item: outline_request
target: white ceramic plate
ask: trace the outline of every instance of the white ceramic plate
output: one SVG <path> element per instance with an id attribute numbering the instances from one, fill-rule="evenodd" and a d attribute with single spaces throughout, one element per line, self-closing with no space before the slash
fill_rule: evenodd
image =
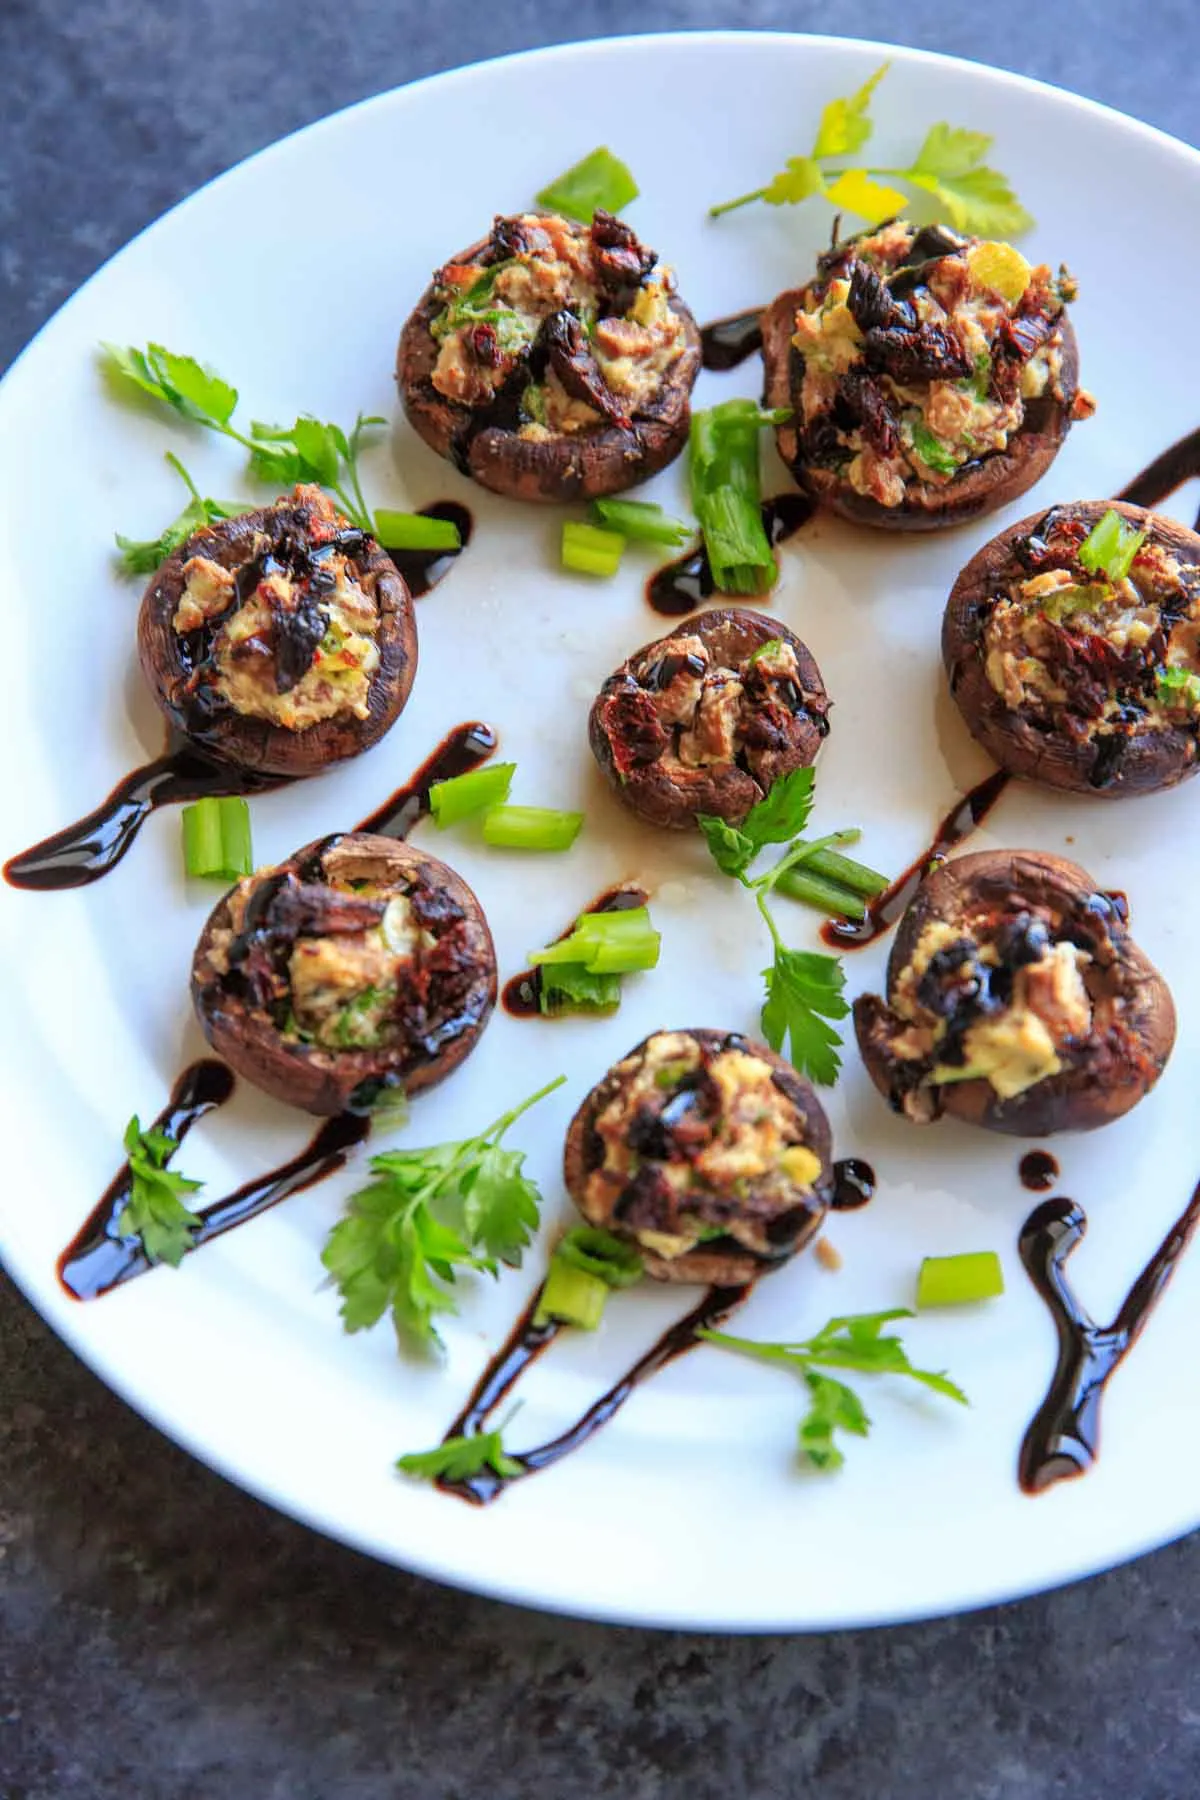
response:
<path id="1" fill-rule="evenodd" d="M 317 1258 L 354 1171 L 93 1305 L 71 1303 L 55 1284 L 54 1259 L 110 1176 L 129 1113 L 154 1114 L 179 1068 L 202 1049 L 185 990 L 191 947 L 214 896 L 181 875 L 178 815 L 159 814 L 108 880 L 68 894 L 2 893 L 9 999 L 2 1074 L 9 1149 L 0 1214 L 9 1266 L 38 1308 L 108 1383 L 190 1450 L 268 1501 L 378 1557 L 497 1596 L 616 1620 L 743 1629 L 845 1626 L 939 1613 L 1065 1581 L 1162 1543 L 1200 1520 L 1200 1385 L 1191 1321 L 1200 1299 L 1200 1254 L 1184 1266 L 1106 1402 L 1103 1457 L 1092 1475 L 1031 1501 L 1015 1485 L 1016 1449 L 1053 1368 L 1054 1329 L 1014 1255 L 1030 1199 L 1016 1180 L 1020 1144 L 946 1123 L 922 1133 L 890 1118 L 853 1055 L 828 1104 L 840 1153 L 867 1156 L 882 1177 L 875 1203 L 829 1227 L 845 1268 L 833 1277 L 807 1256 L 760 1287 L 738 1327 L 761 1337 L 805 1335 L 834 1314 L 907 1303 L 922 1255 L 995 1246 L 1007 1270 L 1002 1303 L 914 1320 L 905 1335 L 916 1360 L 952 1371 L 973 1398 L 970 1412 L 881 1385 L 868 1395 L 875 1428 L 836 1478 L 805 1477 L 792 1456 L 803 1390 L 787 1376 L 702 1350 L 664 1372 L 585 1450 L 481 1512 L 392 1474 L 395 1454 L 435 1442 L 541 1272 L 540 1245 L 520 1273 L 470 1288 L 440 1366 L 399 1359 L 388 1327 L 346 1338 Z M 682 291 L 701 319 L 764 301 L 808 269 L 831 224 L 828 208 L 754 209 L 711 225 L 706 205 L 753 187 L 809 142 L 821 104 L 858 86 L 883 54 L 877 46 L 784 36 L 694 35 L 576 45 L 461 71 L 379 98 L 306 130 L 229 173 L 156 224 L 95 277 L 45 329 L 0 389 L 0 572 L 5 604 L 5 854 L 80 815 L 161 740 L 131 649 L 138 590 L 112 574 L 111 532 L 151 536 L 180 503 L 162 451 L 180 450 L 207 492 L 245 492 L 236 447 L 112 403 L 92 360 L 96 340 L 161 341 L 207 360 L 241 387 L 247 417 L 394 412 L 391 365 L 398 328 L 433 267 L 599 141 L 627 158 L 644 189 L 630 220 L 678 268 Z M 494 1022 L 466 1068 L 413 1108 L 410 1143 L 462 1135 L 561 1070 L 569 1082 L 515 1134 L 546 1194 L 544 1238 L 568 1212 L 558 1173 L 562 1130 L 585 1088 L 650 1028 L 685 1023 L 754 1030 L 764 945 L 742 896 L 712 872 L 700 843 L 636 828 L 609 797 L 585 747 L 587 699 L 623 654 L 657 634 L 634 551 L 614 583 L 567 577 L 557 567 L 558 514 L 501 503 L 471 488 L 401 427 L 365 467 L 377 503 L 465 499 L 478 524 L 470 555 L 420 610 L 421 668 L 411 706 L 381 746 L 323 778 L 253 801 L 256 856 L 266 861 L 368 812 L 464 717 L 495 722 L 524 800 L 587 807 L 587 833 L 566 859 L 523 861 L 422 830 L 480 892 L 508 974 L 602 885 L 625 875 L 662 885 L 663 964 L 604 1022 Z M 1200 278 L 1200 156 L 1141 126 L 1049 88 L 966 64 L 901 50 L 876 102 L 880 160 L 896 164 L 937 118 L 995 133 L 995 157 L 1039 219 L 1032 252 L 1075 269 L 1084 374 L 1100 405 L 1023 507 L 1109 493 L 1198 418 L 1179 360 Z M 1010 513 L 935 540 L 901 541 L 820 521 L 789 544 L 773 609 L 814 648 L 837 708 L 819 769 L 820 825 L 862 824 L 869 861 L 897 869 L 921 849 L 941 813 L 988 767 L 945 699 L 936 644 L 952 575 Z M 1108 1317 L 1192 1189 L 1200 965 L 1188 933 L 1195 788 L 1115 806 L 1010 790 L 979 843 L 1064 849 L 1131 896 L 1136 935 L 1170 980 L 1182 1020 L 1178 1048 L 1156 1092 L 1101 1135 L 1058 1141 L 1064 1185 L 1092 1218 L 1071 1275 L 1098 1317 Z M 530 1375 L 514 1446 L 540 1441 L 571 1421 L 689 1301 L 656 1289 L 616 1297 L 597 1336 L 567 1335 Z M 234 1103 L 190 1138 L 184 1163 L 216 1195 L 300 1147 L 309 1124 L 241 1086 Z M 1131 240 L 1171 244 L 1171 272 L 1138 311 L 1127 273 Z M 756 390 L 755 364 L 700 379 L 699 403 Z M 850 961 L 850 992 L 879 984 L 883 947 Z M 678 467 L 653 483 L 652 498 L 684 504 Z M 795 909 L 792 941 L 815 943 L 811 917 Z"/>

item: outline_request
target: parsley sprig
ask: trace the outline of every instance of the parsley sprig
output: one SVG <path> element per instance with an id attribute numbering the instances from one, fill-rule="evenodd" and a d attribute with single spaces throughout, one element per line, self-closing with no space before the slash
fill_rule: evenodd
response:
<path id="1" fill-rule="evenodd" d="M 508 1478 L 525 1474 L 525 1465 L 504 1452 L 502 1434 L 507 1425 L 507 1419 L 502 1425 L 488 1432 L 478 1432 L 450 1438 L 428 1451 L 404 1454 L 397 1459 L 396 1469 L 414 1478 L 435 1481 L 462 1482 L 489 1470 L 501 1478 Z"/>
<path id="2" fill-rule="evenodd" d="M 130 1120 L 123 1138 L 130 1171 L 130 1193 L 115 1222 L 119 1235 L 139 1237 L 150 1263 L 165 1262 L 176 1268 L 193 1244 L 193 1231 L 202 1221 L 185 1204 L 182 1196 L 199 1190 L 203 1183 L 188 1178 L 167 1166 L 179 1140 L 155 1128 L 143 1132 L 136 1114 Z"/>
<path id="3" fill-rule="evenodd" d="M 891 65 L 885 61 L 854 95 L 833 99 L 824 107 L 811 153 L 788 159 L 784 169 L 763 187 L 710 208 L 712 218 L 759 200 L 772 205 L 797 204 L 819 193 L 840 210 L 851 212 L 876 225 L 908 209 L 911 197 L 880 180 L 901 181 L 931 197 L 934 216 L 947 219 L 957 230 L 990 238 L 1011 239 L 1030 229 L 1034 221 L 1020 204 L 1006 177 L 984 163 L 994 140 L 986 134 L 939 121 L 930 127 L 910 167 L 894 168 L 850 165 L 832 166 L 832 159 L 856 156 L 874 132 L 869 109 L 874 92 Z"/>
<path id="4" fill-rule="evenodd" d="M 790 1368 L 801 1376 L 809 1390 L 809 1407 L 798 1429 L 799 1456 L 821 1471 L 830 1472 L 842 1466 L 845 1456 L 834 1440 L 835 1430 L 865 1438 L 872 1424 L 856 1392 L 845 1383 L 820 1371 L 829 1367 L 869 1374 L 890 1374 L 904 1376 L 959 1404 L 970 1404 L 962 1390 L 943 1373 L 915 1368 L 899 1338 L 883 1329 L 893 1321 L 914 1316 L 904 1308 L 832 1319 L 810 1339 L 794 1342 L 767 1343 L 702 1328 L 697 1336 L 719 1347 Z"/>
<path id="5" fill-rule="evenodd" d="M 247 450 L 249 474 L 267 484 L 283 489 L 304 481 L 328 489 L 349 521 L 365 532 L 376 533 L 375 521 L 365 499 L 358 473 L 358 459 L 371 433 L 387 424 L 383 417 L 359 415 L 351 431 L 304 414 L 285 427 L 252 420 L 248 435 L 232 423 L 239 400 L 238 390 L 195 359 L 150 342 L 144 349 L 105 343 L 101 347 L 101 368 L 118 385 L 131 386 L 191 424 L 196 424 L 231 439 Z M 193 488 L 193 504 L 216 504 L 203 502 Z M 163 541 L 181 522 L 177 521 L 158 542 Z M 185 530 L 170 548 L 191 534 Z M 215 516 L 231 516 L 221 510 Z"/>
<path id="6" fill-rule="evenodd" d="M 539 1221 L 540 1191 L 523 1173 L 524 1153 L 501 1148 L 501 1140 L 518 1118 L 565 1081 L 565 1076 L 555 1079 L 473 1137 L 423 1148 L 393 1150 L 371 1157 L 369 1167 L 375 1179 L 348 1199 L 348 1215 L 332 1229 L 321 1256 L 341 1293 L 341 1316 L 347 1332 L 371 1327 L 389 1310 L 400 1342 L 439 1344 L 434 1315 L 457 1311 L 451 1290 L 460 1271 L 497 1273 L 497 1262 L 517 1267 Z"/>
<path id="7" fill-rule="evenodd" d="M 717 865 L 751 892 L 771 936 L 774 961 L 764 972 L 765 994 L 760 1023 L 767 1042 L 778 1052 L 786 1043 L 792 1064 L 820 1085 L 833 1085 L 840 1069 L 840 1035 L 828 1021 L 845 1017 L 851 1009 L 843 996 L 844 972 L 839 957 L 790 949 L 784 944 L 769 906 L 769 897 L 782 876 L 822 852 L 856 840 L 857 832 L 844 831 L 806 842 L 800 840 L 814 801 L 814 770 L 809 767 L 793 770 L 774 785 L 737 828 L 716 817 L 700 815 L 697 821 Z M 787 842 L 788 848 L 772 869 L 755 878 L 748 874 L 750 867 L 763 847 Z"/>
<path id="8" fill-rule="evenodd" d="M 183 481 L 191 497 L 183 511 L 154 540 L 137 540 L 116 534 L 120 567 L 127 575 L 151 574 L 176 549 L 204 525 L 233 517 L 250 509 L 248 502 L 220 501 L 201 495 L 186 468 L 173 453 L 168 452 L 165 459 Z"/>

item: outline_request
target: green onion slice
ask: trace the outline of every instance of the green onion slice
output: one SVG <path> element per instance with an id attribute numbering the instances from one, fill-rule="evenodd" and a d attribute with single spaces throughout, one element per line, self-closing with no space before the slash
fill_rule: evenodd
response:
<path id="1" fill-rule="evenodd" d="M 532 966 L 578 965 L 590 973 L 617 975 L 652 968 L 657 964 L 662 936 L 652 925 L 648 909 L 642 907 L 618 912 L 599 912 L 581 915 L 571 933 L 554 944 L 530 953 L 527 959 Z"/>
<path id="2" fill-rule="evenodd" d="M 507 799 L 516 765 L 512 763 L 498 763 L 432 785 L 429 795 L 430 809 L 437 826 L 442 830 L 477 813 L 499 805 Z"/>
<path id="3" fill-rule="evenodd" d="M 374 514 L 375 534 L 381 545 L 388 550 L 455 551 L 461 549 L 461 535 L 454 521 L 417 513 L 379 509 Z"/>
<path id="4" fill-rule="evenodd" d="M 585 523 L 566 521 L 562 529 L 561 560 L 564 568 L 601 577 L 611 577 L 617 572 L 625 545 L 625 538 L 618 533 Z"/>
<path id="5" fill-rule="evenodd" d="M 539 1009 L 544 1015 L 553 1016 L 568 1011 L 605 1013 L 615 1011 L 620 1004 L 621 986 L 619 975 L 591 973 L 580 963 L 546 965 L 542 970 L 538 990 Z"/>
<path id="6" fill-rule="evenodd" d="M 652 503 L 625 499 L 599 498 L 592 502 L 592 514 L 598 525 L 622 534 L 627 540 L 678 547 L 686 542 L 692 534 L 692 529 L 684 522 L 667 515 L 661 506 Z"/>
<path id="7" fill-rule="evenodd" d="M 791 415 L 786 411 L 765 412 L 752 401 L 739 398 L 692 414 L 690 433 L 690 474 L 692 507 L 699 522 L 716 586 L 723 592 L 756 594 L 768 592 L 777 577 L 777 567 L 762 520 L 758 433 L 763 426 L 779 423 Z"/>
<path id="8" fill-rule="evenodd" d="M 601 209 L 616 215 L 638 195 L 639 189 L 628 167 L 605 147 L 599 147 L 552 181 L 536 197 L 536 205 L 544 211 L 560 214 L 589 224 L 596 210 Z"/>
<path id="9" fill-rule="evenodd" d="M 531 851 L 565 851 L 573 844 L 583 823 L 583 813 L 530 807 L 498 805 L 485 812 L 483 823 L 484 841 L 493 846 Z"/>
<path id="10" fill-rule="evenodd" d="M 601 1278 L 554 1258 L 551 1263 L 533 1320 L 534 1326 L 554 1322 L 593 1331 L 599 1324 L 611 1290 Z"/>
<path id="11" fill-rule="evenodd" d="M 1127 576 L 1134 560 L 1147 535 L 1144 529 L 1138 530 L 1111 507 L 1102 516 L 1081 545 L 1078 554 L 1080 563 L 1091 572 L 1102 572 L 1111 582 L 1118 582 Z"/>
<path id="12" fill-rule="evenodd" d="M 917 1290 L 918 1309 L 974 1303 L 1003 1295 L 1004 1283 L 999 1257 L 994 1251 L 924 1258 L 920 1268 Z"/>
<path id="13" fill-rule="evenodd" d="M 183 809 L 182 822 L 185 871 L 189 876 L 233 881 L 252 872 L 253 864 L 249 810 L 244 797 L 205 797 Z"/>
<path id="14" fill-rule="evenodd" d="M 610 1287 L 621 1288 L 633 1285 L 640 1279 L 644 1271 L 642 1257 L 634 1246 L 602 1228 L 583 1225 L 568 1231 L 555 1248 L 554 1256 L 556 1260 L 585 1271 L 604 1281 Z"/>

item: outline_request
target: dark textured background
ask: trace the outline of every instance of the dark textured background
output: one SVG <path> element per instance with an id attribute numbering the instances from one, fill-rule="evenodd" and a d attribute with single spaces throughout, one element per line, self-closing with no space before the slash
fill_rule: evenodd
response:
<path id="1" fill-rule="evenodd" d="M 371 1564 L 268 1512 L 174 1449 L 117 1401 L 53 1338 L 10 1287 L 0 1288 L 0 1795 L 7 1800 L 343 1800 L 660 1800 L 797 1800 L 818 1786 L 824 1800 L 1180 1800 L 1200 1792 L 1200 1537 L 1077 1589 L 958 1620 L 896 1630 L 792 1640 L 672 1636 L 562 1622 L 464 1597 Z M 325 11 L 289 0 L 0 0 L 0 367 L 98 264 L 158 213 L 223 168 L 283 133 L 359 97 L 443 67 L 547 42 L 636 30 L 730 25 L 848 31 L 967 55 L 1073 87 L 1196 142 L 1200 13 L 1192 0 L 1107 0 L 1035 10 L 960 6 L 956 0 L 864 1 L 849 14 L 799 1 L 727 0 L 727 5 L 596 1 L 339 0 Z"/>

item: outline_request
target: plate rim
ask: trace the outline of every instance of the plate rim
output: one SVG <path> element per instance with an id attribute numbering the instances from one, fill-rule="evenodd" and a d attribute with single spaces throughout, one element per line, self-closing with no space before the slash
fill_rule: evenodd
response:
<path id="1" fill-rule="evenodd" d="M 241 1468 L 204 1434 L 139 1391 L 138 1381 L 88 1331 L 84 1317 L 65 1305 L 60 1316 L 43 1304 L 36 1272 L 23 1269 L 15 1243 L 9 1253 L 0 1245 L 0 1266 L 46 1326 L 121 1401 L 191 1457 L 258 1502 L 364 1557 L 455 1590 L 553 1615 L 656 1630 L 681 1630 L 740 1635 L 786 1632 L 794 1635 L 879 1628 L 961 1615 L 1068 1587 L 1138 1559 L 1200 1530 L 1200 1513 L 1191 1524 L 1152 1530 L 1118 1551 L 1061 1558 L 1056 1574 L 992 1586 L 985 1577 L 953 1604 L 889 1606 L 885 1614 L 854 1606 L 836 1623 L 755 1618 L 752 1605 L 739 1617 L 715 1617 L 677 1603 L 634 1611 L 619 1603 L 607 1608 L 599 1597 L 584 1602 L 541 1590 L 531 1594 L 527 1582 L 505 1576 L 502 1556 L 495 1557 L 486 1576 L 449 1567 L 446 1556 L 421 1544 L 384 1545 L 352 1523 L 335 1519 Z M 1055 83 L 959 55 L 875 39 L 771 29 L 742 30 L 697 28 L 585 38 L 519 50 L 430 73 L 373 93 L 297 127 L 231 163 L 147 223 L 106 258 L 41 324 L 0 378 L 0 409 L 23 380 L 43 338 L 127 255 L 160 226 L 248 168 L 287 149 L 297 140 L 340 124 L 367 108 L 382 108 L 435 83 L 446 89 L 466 87 L 509 65 L 578 60 L 598 50 L 689 44 L 711 52 L 733 44 L 766 46 L 784 43 L 817 51 L 850 50 L 895 58 L 901 65 L 970 71 L 1004 87 L 1045 95 L 1189 163 L 1200 178 L 1200 149 L 1149 123 Z"/>

